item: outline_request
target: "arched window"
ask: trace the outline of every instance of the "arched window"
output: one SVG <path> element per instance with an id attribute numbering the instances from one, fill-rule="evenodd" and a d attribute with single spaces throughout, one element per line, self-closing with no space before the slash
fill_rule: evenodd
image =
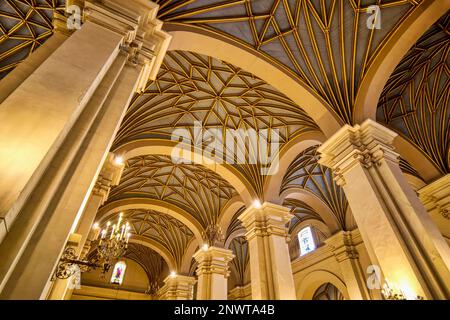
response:
<path id="1" fill-rule="evenodd" d="M 309 226 L 304 228 L 298 233 L 298 238 L 300 246 L 300 256 L 302 256 L 308 253 L 313 251 L 316 247 L 312 233 L 311 229 Z"/>
<path id="2" fill-rule="evenodd" d="M 121 285 L 122 283 L 126 268 L 126 264 L 124 261 L 120 261 L 115 264 L 111 279 L 111 283 Z"/>

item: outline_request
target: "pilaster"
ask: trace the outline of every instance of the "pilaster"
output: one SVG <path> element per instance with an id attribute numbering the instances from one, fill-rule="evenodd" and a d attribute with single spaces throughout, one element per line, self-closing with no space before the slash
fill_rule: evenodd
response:
<path id="1" fill-rule="evenodd" d="M 227 287 L 227 279 L 230 273 L 229 268 L 229 263 L 234 257 L 232 251 L 227 249 L 215 247 L 205 247 L 196 252 L 193 257 L 198 263 L 196 273 L 198 277 L 197 294 L 197 300 L 226 300 L 228 292 Z"/>
<path id="2" fill-rule="evenodd" d="M 289 211 L 289 209 L 281 206 L 266 202 L 259 207 L 251 206 L 241 214 L 238 218 L 242 223 L 246 230 L 246 235 L 249 245 L 252 297 L 255 300 L 273 299 L 296 300 L 296 295 L 287 241 L 289 236 L 287 226 L 287 224 L 293 216 Z"/>
<path id="3" fill-rule="evenodd" d="M 158 300 L 193 300 L 193 296 L 194 286 L 197 281 L 194 277 L 191 277 L 179 275 L 170 275 L 164 280 L 165 284 L 158 292 Z"/>
<path id="4" fill-rule="evenodd" d="M 419 196 L 420 199 L 429 213 L 442 234 L 450 246 L 450 174 L 448 174 L 418 190 Z"/>
<path id="5" fill-rule="evenodd" d="M 320 147 L 321 158 L 320 163 L 333 169 L 337 183 L 343 187 L 372 262 L 379 265 L 385 277 L 408 293 L 409 298 L 418 295 L 431 299 L 448 299 L 450 295 L 450 283 L 445 279 L 450 279 L 450 254 L 448 246 L 418 198 L 403 176 L 399 166 L 398 156 L 393 147 L 393 141 L 397 134 L 372 120 L 367 120 L 362 124 L 353 127 L 346 125 Z"/>
<path id="6" fill-rule="evenodd" d="M 340 231 L 325 241 L 335 256 L 341 269 L 350 299 L 355 300 L 366 300 L 371 298 L 367 289 L 366 280 L 361 266 L 359 260 L 359 255 L 355 245 L 361 242 L 359 232 L 355 231 Z"/>

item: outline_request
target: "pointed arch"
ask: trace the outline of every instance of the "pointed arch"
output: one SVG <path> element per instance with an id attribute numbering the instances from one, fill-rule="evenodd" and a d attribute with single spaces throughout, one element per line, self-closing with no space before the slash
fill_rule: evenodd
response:
<path id="1" fill-rule="evenodd" d="M 446 11 L 450 9 L 450 0 L 434 1 L 425 1 L 420 3 L 395 31 L 374 60 L 364 77 L 359 88 L 355 102 L 354 123 L 361 123 L 367 119 L 376 120 L 376 112 L 378 103 L 383 89 L 394 70 L 404 56 L 408 51 L 419 39 Z"/>

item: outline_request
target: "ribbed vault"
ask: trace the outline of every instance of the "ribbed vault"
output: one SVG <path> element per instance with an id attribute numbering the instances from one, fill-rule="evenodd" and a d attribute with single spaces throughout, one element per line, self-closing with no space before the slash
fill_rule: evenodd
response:
<path id="1" fill-rule="evenodd" d="M 262 195 L 265 176 L 261 175 L 261 167 L 271 163 L 269 159 L 249 143 L 236 143 L 237 150 L 234 145 L 226 142 L 231 135 L 231 129 L 239 142 L 245 142 L 249 131 L 269 137 L 274 135 L 278 138 L 281 146 L 293 138 L 306 132 L 318 130 L 317 126 L 302 109 L 267 83 L 249 73 L 230 64 L 210 57 L 183 51 L 168 52 L 164 60 L 156 81 L 150 83 L 143 94 L 136 96 L 127 113 L 117 136 L 113 149 L 131 141 L 145 139 L 170 139 L 176 129 L 185 130 L 192 144 L 200 146 L 205 150 L 213 145 L 220 146 L 212 156 L 219 162 L 231 163 L 253 186 L 257 194 Z M 226 155 L 239 154 L 240 150 L 246 159 L 233 158 L 231 161 Z M 201 136 L 208 129 L 216 129 L 213 137 Z M 221 133 L 222 139 L 216 137 Z M 250 154 L 256 157 L 246 156 Z M 267 130 L 264 134 L 262 130 Z"/>
<path id="2" fill-rule="evenodd" d="M 200 165 L 190 164 L 175 164 L 170 157 L 153 155 L 128 159 L 119 185 L 112 189 L 108 202 L 112 202 L 118 199 L 142 197 L 161 200 L 179 207 L 185 210 L 205 228 L 209 225 L 216 224 L 221 210 L 227 201 L 238 193 L 222 178 L 211 170 Z"/>
<path id="3" fill-rule="evenodd" d="M 384 89 L 378 105 L 377 120 L 392 128 L 410 141 L 426 155 L 443 174 L 450 172 L 450 68 L 450 13 L 446 13 L 443 17 L 430 28 L 409 51 L 394 71 Z"/>
<path id="4" fill-rule="evenodd" d="M 290 1 L 284 0 L 257 1 L 189 0 L 157 0 L 160 5 L 159 18 L 168 24 L 191 25 L 201 29 L 211 30 L 227 37 L 232 41 L 248 46 L 295 76 L 309 87 L 327 102 L 331 111 L 336 113 L 344 122 L 352 123 L 354 102 L 362 79 L 379 51 L 401 22 L 408 17 L 421 0 L 371 0 L 365 1 L 345 0 L 341 1 L 309 0 Z M 367 9 L 372 5 L 378 5 L 380 9 L 381 29 L 369 29 L 366 24 L 370 16 Z"/>
<path id="5" fill-rule="evenodd" d="M 27 57 L 53 34 L 53 29 L 52 18 L 55 11 L 63 12 L 64 8 L 65 0 L 2 0 L 0 3 L 0 80 L 4 76 Z"/>
<path id="6" fill-rule="evenodd" d="M 156 290 L 164 285 L 163 281 L 168 274 L 168 267 L 166 263 L 162 257 L 158 253 L 151 249 L 147 247 L 140 244 L 130 243 L 127 251 L 125 257 L 134 261 L 140 265 L 144 270 L 148 278 L 150 286 L 149 293 L 156 293 Z"/>
<path id="7" fill-rule="evenodd" d="M 190 242 L 194 237 L 192 231 L 182 223 L 176 219 L 166 214 L 150 210 L 143 210 L 138 209 L 122 211 L 124 220 L 128 221 L 131 227 L 130 231 L 133 237 L 138 236 L 138 238 L 142 237 L 157 243 L 162 247 L 166 248 L 172 255 L 176 265 L 180 266 L 182 262 L 183 256 Z"/>
<path id="8" fill-rule="evenodd" d="M 341 229 L 346 230 L 347 213 L 348 205 L 344 192 L 334 181 L 332 170 L 317 163 L 320 157 L 316 145 L 307 149 L 299 155 L 289 167 L 283 179 L 282 185 L 280 193 L 290 188 L 300 188 L 305 189 L 312 193 L 324 202 L 332 211 L 337 222 Z"/>

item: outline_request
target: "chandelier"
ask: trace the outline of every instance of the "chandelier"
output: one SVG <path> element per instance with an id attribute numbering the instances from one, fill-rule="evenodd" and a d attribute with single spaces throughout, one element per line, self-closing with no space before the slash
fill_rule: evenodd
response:
<path id="1" fill-rule="evenodd" d="M 387 280 L 389 279 L 385 279 L 385 282 L 381 291 L 383 296 L 385 300 L 407 300 L 407 295 L 398 287 L 394 284 L 392 284 Z M 419 300 L 423 300 L 423 297 L 419 296 L 414 296 L 416 297 L 409 297 L 410 299 Z"/>
<path id="2" fill-rule="evenodd" d="M 108 221 L 105 229 L 101 230 L 97 237 L 93 242 L 94 250 L 87 258 L 87 260 L 78 260 L 75 248 L 71 247 L 66 248 L 58 264 L 56 271 L 56 277 L 60 279 L 67 279 L 77 273 L 90 271 L 94 269 L 101 268 L 103 275 L 107 273 L 115 262 L 124 256 L 128 247 L 128 243 L 131 235 L 129 231 L 131 228 L 128 222 L 123 220 L 123 213 L 120 213 L 117 223 L 111 226 L 111 222 Z"/>

